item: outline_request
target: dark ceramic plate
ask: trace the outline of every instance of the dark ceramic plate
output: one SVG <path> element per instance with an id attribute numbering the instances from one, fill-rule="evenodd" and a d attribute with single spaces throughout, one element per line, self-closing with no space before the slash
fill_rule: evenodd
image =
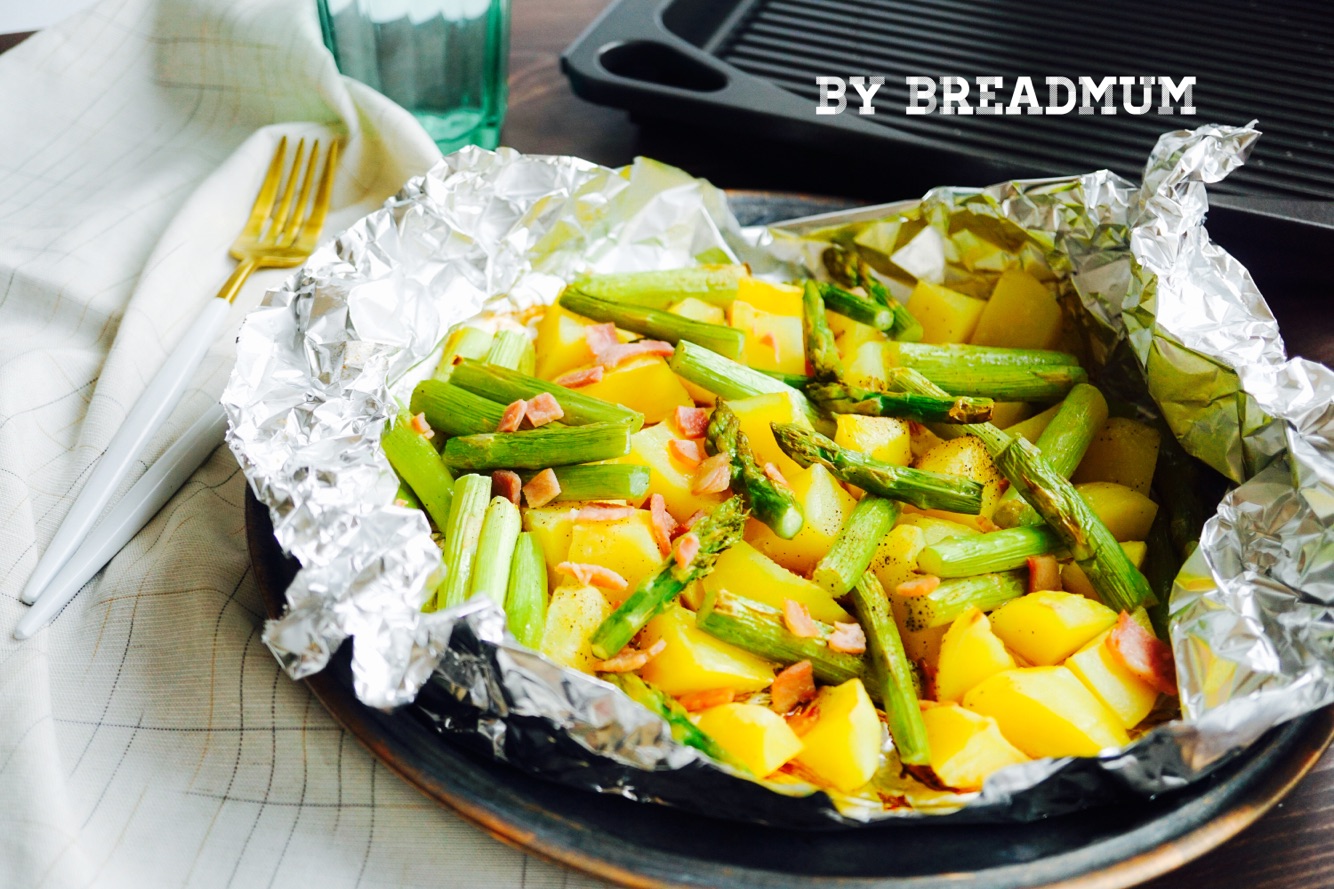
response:
<path id="1" fill-rule="evenodd" d="M 999 889 L 1078 885 L 1106 889 L 1133 885 L 1182 865 L 1232 837 L 1279 801 L 1311 768 L 1334 737 L 1334 711 L 1326 710 L 1275 729 L 1242 755 L 1192 787 L 1140 804 L 1104 807 L 1027 825 L 964 825 L 904 821 L 855 829 L 796 831 L 711 820 L 695 814 L 570 789 L 517 770 L 442 738 L 413 706 L 388 714 L 360 705 L 352 689 L 347 645 L 327 670 L 305 681 L 334 717 L 385 764 L 432 799 L 449 806 L 503 842 L 600 877 L 630 886 L 879 887 L 898 889 Z M 267 512 L 248 492 L 246 506 L 248 543 L 257 579 L 271 617 L 280 614 L 296 565 L 276 544 Z M 840 209 L 840 203 L 780 195 L 745 193 L 731 196 L 743 224 Z"/>

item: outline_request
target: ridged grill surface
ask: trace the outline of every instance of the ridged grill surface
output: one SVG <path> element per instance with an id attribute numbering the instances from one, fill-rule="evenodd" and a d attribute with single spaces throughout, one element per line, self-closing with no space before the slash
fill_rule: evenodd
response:
<path id="1" fill-rule="evenodd" d="M 813 113 L 819 96 L 815 76 L 883 75 L 887 80 L 875 97 L 876 114 L 861 119 L 960 151 L 1000 154 L 1028 167 L 1052 173 L 1071 173 L 1106 167 L 1137 178 L 1148 151 L 1162 132 L 1214 122 L 1240 125 L 1258 117 L 1263 136 L 1247 165 L 1226 180 L 1230 190 L 1334 197 L 1334 7 L 1329 0 L 1266 3 L 1237 0 L 1123 0 L 1113 5 L 1076 2 L 1022 5 L 991 0 L 759 0 L 729 35 L 719 35 L 713 50 L 724 61 L 810 101 Z M 1033 77 L 1041 103 L 1048 101 L 1044 77 L 1149 75 L 1197 78 L 1193 93 L 1194 116 L 1125 113 L 1053 116 L 907 115 L 907 75 L 980 77 L 1004 76 L 998 100 L 1006 102 L 1017 76 Z M 849 88 L 849 115 L 859 100 Z"/>

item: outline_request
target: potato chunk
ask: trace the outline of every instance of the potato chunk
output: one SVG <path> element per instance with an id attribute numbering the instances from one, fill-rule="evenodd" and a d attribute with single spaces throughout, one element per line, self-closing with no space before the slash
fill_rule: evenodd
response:
<path id="1" fill-rule="evenodd" d="M 668 694 L 677 695 L 720 688 L 730 688 L 743 693 L 761 690 L 771 683 L 774 669 L 767 662 L 737 647 L 721 641 L 696 628 L 693 613 L 674 603 L 667 611 L 650 621 L 644 631 L 646 648 L 661 639 L 667 643 L 665 649 L 640 670 L 643 678 Z"/>
<path id="2" fill-rule="evenodd" d="M 882 738 L 882 725 L 860 679 L 853 679 L 838 686 L 822 689 L 812 707 L 818 715 L 814 724 L 801 738 L 803 746 L 796 760 L 839 791 L 850 792 L 867 783 L 879 767 Z"/>
<path id="3" fill-rule="evenodd" d="M 613 570 L 627 581 L 627 589 L 609 598 L 614 604 L 618 604 L 633 591 L 644 577 L 656 572 L 662 563 L 663 558 L 653 535 L 651 514 L 646 511 L 637 511 L 633 516 L 612 521 L 574 522 L 567 557 L 570 562 L 596 564 Z"/>
<path id="4" fill-rule="evenodd" d="M 756 548 L 790 571 L 808 576 L 828 550 L 857 503 L 854 498 L 842 488 L 823 465 L 815 464 L 788 477 L 804 518 L 803 527 L 791 540 L 784 540 L 758 520 L 748 519 L 745 538 Z"/>
<path id="5" fill-rule="evenodd" d="M 1128 541 L 1145 540 L 1158 510 L 1157 504 L 1146 496 L 1124 485 L 1110 482 L 1088 482 L 1074 486 L 1080 495 L 1118 541 Z"/>
<path id="6" fill-rule="evenodd" d="M 795 392 L 779 392 L 733 400 L 728 403 L 738 417 L 740 429 L 746 436 L 760 466 L 772 461 L 789 481 L 803 468 L 785 454 L 777 444 L 770 423 L 795 424 L 807 429 L 811 428 L 802 403 Z"/>
<path id="7" fill-rule="evenodd" d="M 593 633 L 605 618 L 610 615 L 612 608 L 599 590 L 593 586 L 569 584 L 557 587 L 548 606 L 546 621 L 539 649 L 542 654 L 562 665 L 587 672 L 591 671 L 596 658 L 591 649 L 590 640 Z"/>
<path id="8" fill-rule="evenodd" d="M 908 422 L 897 418 L 864 416 L 852 414 L 837 414 L 836 419 L 836 429 L 835 442 L 843 447 L 859 451 L 882 462 L 905 466 L 911 462 L 911 436 Z"/>
<path id="9" fill-rule="evenodd" d="M 1006 740 L 995 720 L 950 703 L 927 707 L 922 713 L 930 749 L 932 770 L 946 785 L 960 791 L 975 791 L 981 789 L 986 778 L 1003 767 L 1028 761 L 1028 757 Z"/>
<path id="10" fill-rule="evenodd" d="M 765 707 L 752 704 L 730 703 L 706 709 L 698 718 L 698 727 L 714 740 L 734 759 L 758 777 L 763 777 L 777 770 L 801 750 L 803 743 L 780 715 Z"/>
<path id="11" fill-rule="evenodd" d="M 1157 701 L 1158 693 L 1155 688 L 1129 671 L 1121 660 L 1114 655 L 1107 644 L 1108 631 L 1100 635 L 1066 661 L 1066 665 L 1104 705 L 1116 715 L 1124 728 L 1129 729 L 1137 725 L 1151 712 Z"/>
<path id="12" fill-rule="evenodd" d="M 922 342 L 939 344 L 950 343 L 966 343 L 970 340 L 986 305 L 985 301 L 974 298 L 942 286 L 919 280 L 908 302 L 909 309 L 922 326 L 923 330 Z"/>
<path id="13" fill-rule="evenodd" d="M 989 520 L 1008 482 L 997 468 L 991 457 L 979 439 L 971 436 L 964 436 L 935 445 L 917 460 L 915 466 L 919 469 L 964 477 L 984 485 L 980 514 L 971 515 L 940 510 L 926 510 L 927 514 L 941 517 L 980 530 L 983 526 L 983 520 Z"/>
<path id="14" fill-rule="evenodd" d="M 786 598 L 805 606 L 815 619 L 829 622 L 852 621 L 851 615 L 832 598 L 827 591 L 805 578 L 791 572 L 770 559 L 745 541 L 741 541 L 720 553 L 712 571 L 705 575 L 701 583 L 705 591 L 723 590 L 780 608 Z"/>
<path id="15" fill-rule="evenodd" d="M 960 702 L 966 693 L 979 683 L 992 675 L 1017 666 L 1016 662 L 1001 640 L 996 636 L 986 615 L 975 608 L 969 608 L 952 623 L 945 634 L 940 647 L 936 679 L 937 700 Z"/>
<path id="16" fill-rule="evenodd" d="M 982 312 L 969 342 L 977 345 L 1032 349 L 1053 349 L 1060 337 L 1062 322 L 1061 310 L 1054 296 L 1040 281 L 1022 269 L 1010 269 L 1000 276 Z"/>
<path id="17" fill-rule="evenodd" d="M 1059 664 L 1093 638 L 1111 627 L 1117 619 L 1117 613 L 1103 604 L 1073 593 L 1044 590 L 1027 594 L 1004 604 L 991 615 L 991 627 L 996 637 L 1030 664 L 1041 665 Z"/>
<path id="18" fill-rule="evenodd" d="M 693 494 L 694 467 L 684 465 L 669 453 L 668 446 L 670 441 L 677 436 L 669 422 L 643 428 L 631 436 L 631 450 L 629 454 L 607 462 L 648 466 L 650 473 L 650 482 L 647 497 L 653 493 L 662 494 L 667 509 L 677 521 L 684 521 L 699 509 L 709 510 L 725 499 L 725 493 L 707 494 Z"/>
<path id="19" fill-rule="evenodd" d="M 1152 427 L 1131 418 L 1110 417 L 1091 443 L 1080 464 L 1072 475 L 1072 482 L 1113 482 L 1124 485 L 1143 495 L 1148 495 L 1160 444 L 1160 433 Z"/>
<path id="20" fill-rule="evenodd" d="M 995 719 L 1006 739 L 1030 757 L 1093 756 L 1105 749 L 1125 746 L 1130 740 L 1118 719 L 1065 666 L 1045 666 L 1008 670 L 989 677 L 966 694 L 963 703 L 966 708 Z"/>
<path id="21" fill-rule="evenodd" d="M 757 369 L 796 374 L 805 373 L 805 364 L 803 334 L 800 318 L 768 312 L 758 309 L 739 299 L 731 305 L 731 325 L 746 333 L 741 362 Z"/>

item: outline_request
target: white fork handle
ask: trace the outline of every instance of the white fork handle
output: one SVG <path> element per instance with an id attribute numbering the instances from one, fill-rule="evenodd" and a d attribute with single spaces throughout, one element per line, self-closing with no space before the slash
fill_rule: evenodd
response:
<path id="1" fill-rule="evenodd" d="M 62 565 L 81 543 L 144 446 L 176 405 L 209 347 L 216 341 L 230 308 L 228 301 L 213 298 L 195 320 L 131 409 L 97 464 L 38 563 L 21 594 L 21 601 L 32 604 Z"/>

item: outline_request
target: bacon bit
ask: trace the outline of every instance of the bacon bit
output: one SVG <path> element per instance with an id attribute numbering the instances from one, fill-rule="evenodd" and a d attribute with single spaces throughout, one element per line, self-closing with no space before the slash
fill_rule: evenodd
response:
<path id="1" fill-rule="evenodd" d="M 686 570 L 699 552 L 701 547 L 700 539 L 695 533 L 689 532 L 679 537 L 674 545 L 673 557 L 676 564 L 680 570 Z"/>
<path id="2" fill-rule="evenodd" d="M 501 419 L 497 428 L 497 432 L 505 433 L 514 432 L 519 429 L 527 410 L 527 401 L 519 399 L 506 406 Z"/>
<path id="3" fill-rule="evenodd" d="M 507 499 L 516 506 L 520 506 L 520 499 L 522 488 L 522 482 L 519 475 L 509 470 L 498 470 L 492 473 L 492 497 L 499 496 Z"/>
<path id="4" fill-rule="evenodd" d="M 654 539 L 664 557 L 669 554 L 673 537 L 682 532 L 681 527 L 666 509 L 664 497 L 660 494 L 656 493 L 651 495 L 649 505 L 651 516 L 651 528 Z"/>
<path id="5" fill-rule="evenodd" d="M 859 655 L 865 652 L 867 643 L 865 634 L 862 628 L 858 623 L 852 622 L 848 623 L 836 622 L 834 631 L 827 640 L 827 644 L 830 650 L 843 653 Z"/>
<path id="6" fill-rule="evenodd" d="M 703 447 L 700 441 L 685 439 L 671 439 L 668 443 L 668 454 L 690 469 L 697 468 L 704 459 Z"/>
<path id="7" fill-rule="evenodd" d="M 593 662 L 592 666 L 595 672 L 610 672 L 621 673 L 639 670 L 665 649 L 667 644 L 665 639 L 660 639 L 645 651 L 627 647 L 615 655 L 605 660 Z"/>
<path id="8" fill-rule="evenodd" d="M 976 525 L 981 532 L 988 533 L 1000 530 L 999 526 L 986 516 L 978 515 L 975 519 Z"/>
<path id="9" fill-rule="evenodd" d="M 697 468 L 692 486 L 692 494 L 718 493 L 729 489 L 731 478 L 731 457 L 725 453 L 719 453 L 703 461 Z"/>
<path id="10" fill-rule="evenodd" d="M 682 527 L 686 530 L 690 530 L 699 521 L 707 515 L 707 511 L 703 509 L 699 509 L 690 515 L 683 524 Z"/>
<path id="11" fill-rule="evenodd" d="M 411 427 L 425 439 L 430 440 L 435 434 L 426 419 L 424 412 L 420 412 L 412 416 L 411 421 Z"/>
<path id="12" fill-rule="evenodd" d="M 602 355 L 619 343 L 614 323 L 609 322 L 587 326 L 584 331 L 585 340 L 594 358 L 599 364 L 603 364 Z"/>
<path id="13" fill-rule="evenodd" d="M 564 417 L 564 412 L 557 400 L 549 393 L 543 392 L 528 401 L 525 411 L 525 417 L 535 429 L 548 423 Z"/>
<path id="14" fill-rule="evenodd" d="M 790 632 L 801 638 L 813 638 L 819 635 L 819 626 L 812 617 L 805 605 L 789 598 L 785 598 L 782 604 L 782 609 L 784 622 Z"/>
<path id="15" fill-rule="evenodd" d="M 553 469 L 548 468 L 541 471 L 528 482 L 522 490 L 530 508 L 536 508 L 546 505 L 556 498 L 561 492 L 561 487 Z"/>
<path id="16" fill-rule="evenodd" d="M 812 661 L 803 660 L 789 666 L 777 674 L 770 688 L 771 702 L 771 709 L 780 714 L 786 714 L 798 705 L 812 701 L 816 695 L 816 688 L 814 683 Z"/>
<path id="17" fill-rule="evenodd" d="M 609 522 L 622 520 L 631 517 L 639 511 L 634 508 L 626 506 L 599 506 L 595 505 L 580 508 L 575 519 L 580 522 L 597 521 Z"/>
<path id="18" fill-rule="evenodd" d="M 1108 649 L 1130 672 L 1164 694 L 1177 695 L 1173 654 L 1170 647 L 1150 633 L 1126 612 L 1122 612 L 1107 638 Z"/>
<path id="19" fill-rule="evenodd" d="M 600 363 L 609 368 L 614 368 L 634 358 L 646 355 L 653 355 L 665 357 L 670 356 L 675 353 L 675 348 L 672 344 L 662 341 L 642 339 L 631 343 L 617 344 L 612 346 L 601 353 L 597 356 Z"/>
<path id="20" fill-rule="evenodd" d="M 564 387 L 574 389 L 600 382 L 603 378 L 604 369 L 600 364 L 590 367 L 572 371 L 556 378 L 553 382 Z"/>
<path id="21" fill-rule="evenodd" d="M 941 579 L 934 575 L 926 574 L 900 583 L 895 590 L 897 595 L 908 598 L 928 595 L 940 585 Z"/>
<path id="22" fill-rule="evenodd" d="M 820 717 L 820 710 L 817 703 L 812 702 L 786 715 L 785 719 L 788 725 L 799 738 L 810 731 L 818 721 Z"/>
<path id="23" fill-rule="evenodd" d="M 1061 579 L 1059 563 L 1054 555 L 1050 554 L 1029 556 L 1027 562 L 1029 573 L 1028 592 L 1053 590 L 1058 592 L 1063 590 Z"/>
<path id="24" fill-rule="evenodd" d="M 690 439 L 703 437 L 707 430 L 709 419 L 709 411 L 703 408 L 678 406 L 673 413 L 672 422 L 677 431 L 685 438 Z"/>
<path id="25" fill-rule="evenodd" d="M 620 574 L 606 567 L 589 563 L 575 563 L 566 561 L 558 564 L 555 569 L 557 573 L 572 577 L 581 584 L 593 586 L 612 591 L 621 591 L 628 588 L 628 583 Z"/>
<path id="26" fill-rule="evenodd" d="M 683 694 L 677 700 L 687 712 L 697 712 L 730 703 L 735 699 L 735 691 L 730 688 L 718 688 Z"/>
<path id="27" fill-rule="evenodd" d="M 778 484 L 790 488 L 790 484 L 783 475 L 777 465 L 771 461 L 764 464 L 763 470 L 766 477 Z"/>

